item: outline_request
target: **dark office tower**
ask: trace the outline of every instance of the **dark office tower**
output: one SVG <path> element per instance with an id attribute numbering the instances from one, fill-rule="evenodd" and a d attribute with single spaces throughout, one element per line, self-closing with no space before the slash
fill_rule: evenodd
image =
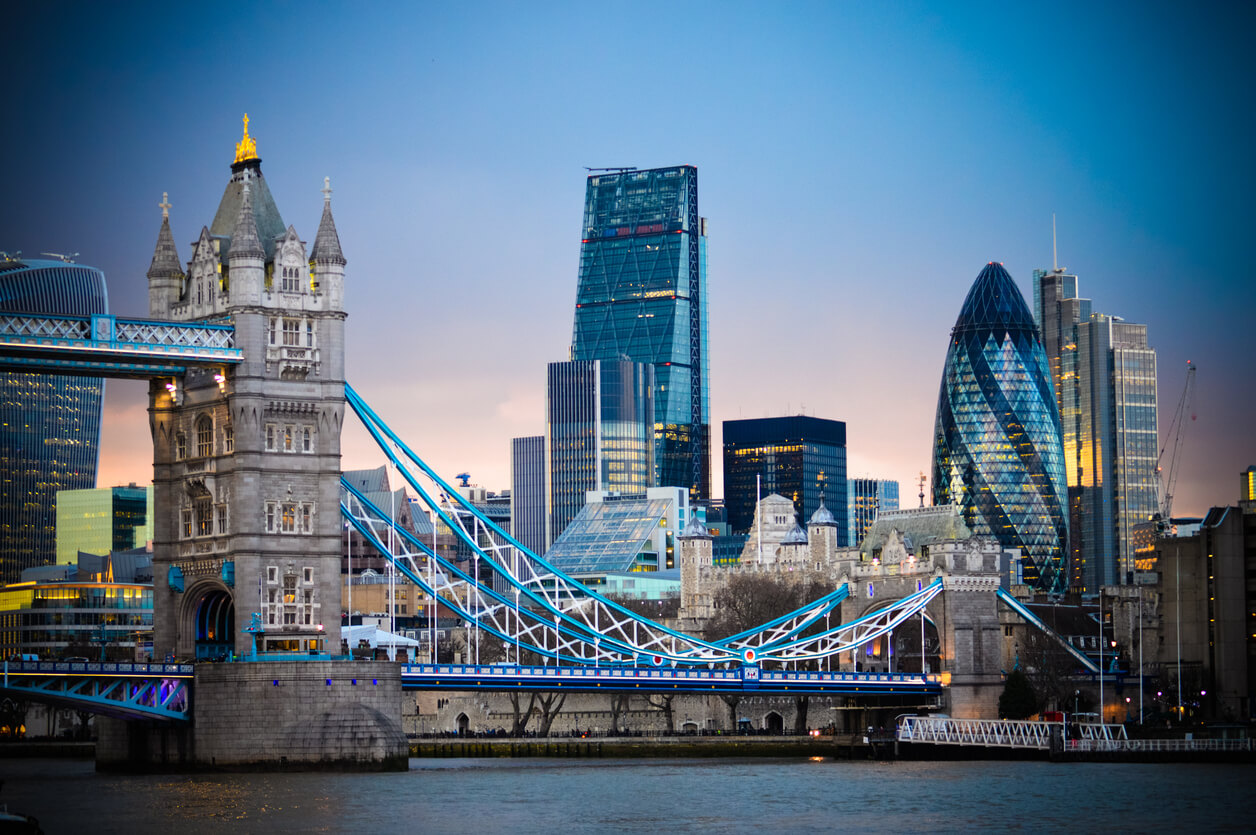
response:
<path id="1" fill-rule="evenodd" d="M 1127 582 L 1136 568 L 1134 527 L 1157 513 L 1157 420 L 1156 353 L 1148 344 L 1146 327 L 1093 311 L 1090 299 L 1078 298 L 1078 279 L 1058 268 L 1034 273 L 1034 314 L 1041 331 L 1060 413 L 1070 516 L 1070 585 L 1074 591 L 1092 593 L 1101 585 Z"/>
<path id="2" fill-rule="evenodd" d="M 511 492 L 510 501 L 511 523 L 511 535 L 525 547 L 539 555 L 544 553 L 546 544 L 545 533 L 545 469 L 544 436 L 531 436 L 511 439 Z"/>
<path id="3" fill-rule="evenodd" d="M 104 383 L 98 378 L 6 372 L 0 372 L 0 582 L 18 582 L 23 568 L 56 562 L 56 493 L 61 490 L 95 488 Z M 57 260 L 0 260 L 0 313 L 82 316 L 107 313 L 107 298 L 104 275 L 99 269 Z"/>
<path id="4" fill-rule="evenodd" d="M 934 504 L 958 503 L 966 523 L 975 534 L 996 537 L 1003 547 L 1021 549 L 1025 582 L 1047 591 L 1064 591 L 1068 584 L 1066 484 L 1060 422 L 1046 356 L 1032 317 L 1019 290 L 1001 264 L 991 263 L 981 271 L 969 292 L 951 334 L 939 396 L 932 467 Z"/>
<path id="5" fill-rule="evenodd" d="M 608 491 L 621 494 L 644 494 L 652 484 L 654 453 L 653 414 L 653 366 L 621 360 L 552 362 L 548 367 L 545 455 L 546 509 L 547 520 L 546 547 L 553 543 L 585 504 L 587 491 Z"/>
<path id="6" fill-rule="evenodd" d="M 697 168 L 687 166 L 594 175 L 588 177 L 572 350 L 572 360 L 630 360 L 654 366 L 654 424 L 655 448 L 654 485 L 688 487 L 691 501 L 704 502 L 710 496 L 709 404 L 706 281 L 706 220 L 698 215 Z"/>
<path id="7" fill-rule="evenodd" d="M 804 416 L 723 421 L 723 448 L 725 507 L 730 530 L 735 533 L 746 533 L 753 524 L 757 496 L 775 493 L 792 500 L 801 524 L 806 524 L 818 508 L 822 497 L 826 508 L 833 514 L 837 527 L 837 546 L 848 546 L 848 511 L 846 465 L 846 427 L 844 422 Z"/>

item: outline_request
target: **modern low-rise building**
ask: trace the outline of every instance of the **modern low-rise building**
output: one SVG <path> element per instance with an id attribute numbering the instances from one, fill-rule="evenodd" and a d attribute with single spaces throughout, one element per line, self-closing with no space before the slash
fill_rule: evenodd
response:
<path id="1" fill-rule="evenodd" d="M 125 487 L 119 487 L 58 491 L 56 499 L 56 518 L 57 564 L 69 564 L 75 561 L 79 552 L 99 554 L 145 547 L 153 535 L 153 494 L 151 485 L 139 488 L 133 483 Z"/>

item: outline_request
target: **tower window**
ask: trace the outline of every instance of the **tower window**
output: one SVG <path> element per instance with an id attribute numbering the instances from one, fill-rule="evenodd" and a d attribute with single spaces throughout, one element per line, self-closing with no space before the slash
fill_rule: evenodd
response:
<path id="1" fill-rule="evenodd" d="M 312 446 L 312 430 L 309 426 L 303 428 L 302 437 L 302 451 L 305 453 L 309 453 L 313 451 Z"/>
<path id="2" fill-rule="evenodd" d="M 181 432 L 176 434 L 175 451 L 176 460 L 184 460 L 187 456 L 187 440 L 185 435 Z"/>
<path id="3" fill-rule="evenodd" d="M 234 430 L 233 425 L 227 424 L 224 428 L 224 453 L 233 453 L 234 449 Z"/>
<path id="4" fill-rule="evenodd" d="M 268 328 L 268 345 L 276 345 L 276 340 L 277 322 L 276 318 L 270 318 Z"/>
<path id="5" fill-rule="evenodd" d="M 293 451 L 293 430 L 291 426 L 284 427 L 284 444 L 283 448 L 285 452 L 289 452 Z"/>
<path id="6" fill-rule="evenodd" d="M 272 424 L 267 424 L 265 429 L 266 451 L 274 451 L 276 448 L 276 427 Z"/>
<path id="7" fill-rule="evenodd" d="M 209 416 L 203 415 L 197 419 L 196 427 L 197 447 L 197 456 L 202 458 L 211 456 L 213 452 L 213 424 L 212 420 Z"/>
<path id="8" fill-rule="evenodd" d="M 313 347 L 314 343 L 314 326 L 312 321 L 306 321 L 306 347 Z"/>
<path id="9" fill-rule="evenodd" d="M 296 347 L 300 345 L 300 320 L 296 319 L 289 319 L 285 318 L 283 321 L 283 345 L 286 346 Z"/>

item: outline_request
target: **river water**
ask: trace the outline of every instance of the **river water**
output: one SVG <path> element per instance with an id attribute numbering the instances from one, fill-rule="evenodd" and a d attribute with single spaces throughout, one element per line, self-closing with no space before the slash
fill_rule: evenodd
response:
<path id="1" fill-rule="evenodd" d="M 46 833 L 168 833 L 237 832 L 558 833 L 608 831 L 669 835 L 674 832 L 814 832 L 1022 830 L 1027 832 L 1168 831 L 1251 831 L 1256 825 L 1256 766 L 1057 764 L 1041 762 L 857 762 L 823 759 L 587 760 L 413 759 L 408 774 L 281 774 L 150 776 L 97 775 L 91 762 L 76 760 L 1 760 L 2 800 L 10 809 L 37 816 Z"/>

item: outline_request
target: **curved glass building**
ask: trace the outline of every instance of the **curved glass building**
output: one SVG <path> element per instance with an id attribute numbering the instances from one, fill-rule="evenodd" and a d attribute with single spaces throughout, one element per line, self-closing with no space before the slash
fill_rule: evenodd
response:
<path id="1" fill-rule="evenodd" d="M 56 493 L 61 490 L 95 488 L 104 384 L 100 378 L 0 371 L 0 583 L 18 582 L 22 569 L 56 562 Z M 7 313 L 83 316 L 108 313 L 104 273 L 94 267 L 49 260 L 0 260 L 0 315 Z"/>
<path id="2" fill-rule="evenodd" d="M 996 537 L 1004 548 L 1020 548 L 1025 582 L 1045 591 L 1064 591 L 1067 586 L 1067 494 L 1060 420 L 1046 356 L 1033 317 L 1016 285 L 1001 264 L 991 263 L 982 270 L 969 292 L 953 329 L 939 394 L 932 468 L 934 504 L 959 503 L 965 522 L 975 534 Z"/>

